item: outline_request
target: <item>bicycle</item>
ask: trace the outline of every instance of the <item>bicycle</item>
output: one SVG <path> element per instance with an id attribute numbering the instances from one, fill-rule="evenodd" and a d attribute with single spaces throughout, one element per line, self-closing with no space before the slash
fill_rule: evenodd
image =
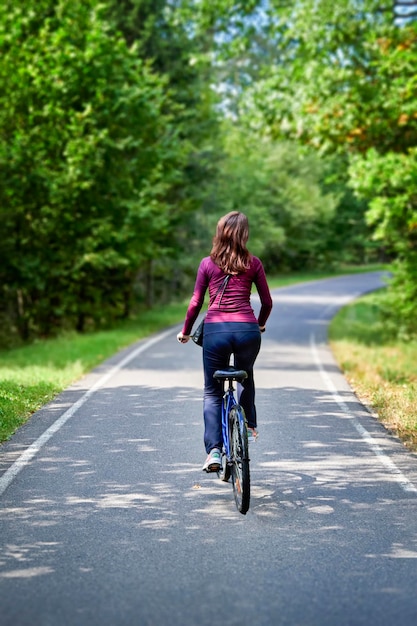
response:
<path id="1" fill-rule="evenodd" d="M 247 377 L 247 372 L 243 370 L 238 370 L 233 367 L 229 367 L 223 370 L 216 370 L 213 376 L 218 381 L 223 383 L 224 394 L 222 404 L 222 429 L 223 439 L 222 462 L 221 468 L 218 473 L 220 479 L 226 482 L 232 477 L 233 492 L 237 509 L 241 514 L 246 514 L 250 504 L 250 477 L 247 423 L 244 410 L 238 403 L 234 393 L 233 380 L 242 383 Z M 229 385 L 224 389 L 226 379 Z"/>

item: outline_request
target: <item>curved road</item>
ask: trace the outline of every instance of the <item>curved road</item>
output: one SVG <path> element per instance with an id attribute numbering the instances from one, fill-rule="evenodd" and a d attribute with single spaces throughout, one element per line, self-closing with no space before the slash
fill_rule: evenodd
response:
<path id="1" fill-rule="evenodd" d="M 251 448 L 252 496 L 250 512 L 244 517 L 236 511 L 230 485 L 200 471 L 204 456 L 201 408 L 201 350 L 191 343 L 183 347 L 174 340 L 179 328 L 173 328 L 136 345 L 111 359 L 38 412 L 1 450 L 0 505 L 0 621 L 3 626 L 209 626 L 219 623 L 243 626 L 416 626 L 417 614 L 417 460 L 362 407 L 340 373 L 326 345 L 326 325 L 337 309 L 348 301 L 383 284 L 382 275 L 373 273 L 307 283 L 274 291 L 274 310 L 265 334 L 256 372 L 260 438 Z"/>

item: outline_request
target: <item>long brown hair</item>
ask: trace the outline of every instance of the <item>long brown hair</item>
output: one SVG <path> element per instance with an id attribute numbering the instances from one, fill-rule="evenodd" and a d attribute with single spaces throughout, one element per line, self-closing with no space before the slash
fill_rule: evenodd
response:
<path id="1" fill-rule="evenodd" d="M 232 274 L 240 273 L 246 271 L 250 266 L 252 256 L 246 246 L 249 235 L 249 225 L 247 217 L 242 213 L 237 211 L 233 211 L 220 218 L 217 225 L 216 233 L 213 239 L 213 244 L 210 256 L 214 263 L 220 267 L 225 273 Z"/>

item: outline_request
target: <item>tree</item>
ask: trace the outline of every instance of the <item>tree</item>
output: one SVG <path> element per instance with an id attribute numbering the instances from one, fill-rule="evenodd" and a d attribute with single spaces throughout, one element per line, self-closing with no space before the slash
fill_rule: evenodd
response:
<path id="1" fill-rule="evenodd" d="M 154 74 L 112 29 L 104 16 L 104 7 L 93 0 L 77 3 L 69 1 L 3 2 L 0 10 L 0 203 L 2 246 L 0 260 L 3 306 L 14 319 L 21 337 L 25 340 L 32 333 L 48 334 L 63 325 L 74 325 L 81 331 L 89 320 L 99 324 L 126 313 L 136 273 L 141 264 L 161 254 L 158 237 L 170 219 L 167 189 L 175 183 L 176 165 L 182 158 L 173 120 L 165 111 L 168 99 L 164 80 Z"/>
<path id="2" fill-rule="evenodd" d="M 253 123 L 275 138 L 289 137 L 318 150 L 320 154 L 339 154 L 351 161 L 350 180 L 355 192 L 371 204 L 367 218 L 374 231 L 374 237 L 397 258 L 401 268 L 400 278 L 392 284 L 395 292 L 402 291 L 396 310 L 397 317 L 404 321 L 408 332 L 417 332 L 417 307 L 417 295 L 413 286 L 415 282 L 415 228 L 417 205 L 414 193 L 413 173 L 414 147 L 417 142 L 417 123 L 415 70 L 417 58 L 417 26 L 413 23 L 397 26 L 392 12 L 373 0 L 342 0 L 336 4 L 320 0 L 301 0 L 284 12 L 280 2 L 272 3 L 281 38 L 280 57 L 263 80 L 253 86 L 247 106 Z"/>
<path id="3" fill-rule="evenodd" d="M 262 257 L 267 270 L 271 272 L 329 265 L 334 259 L 328 246 L 329 224 L 333 218 L 339 196 L 331 190 L 324 191 L 323 181 L 325 174 L 324 163 L 313 154 L 303 154 L 295 143 L 283 142 L 260 141 L 258 135 L 249 133 L 230 121 L 223 123 L 224 150 L 220 169 L 221 173 L 207 196 L 202 219 L 212 234 L 220 213 L 226 213 L 233 210 L 241 210 L 247 214 L 250 222 L 250 246 L 253 253 Z"/>
<path id="4" fill-rule="evenodd" d="M 216 109 L 217 97 L 213 89 L 213 67 L 211 61 L 212 33 L 200 28 L 195 3 L 189 0 L 174 2 L 167 0 L 107 0 L 109 18 L 123 35 L 128 45 L 134 45 L 137 56 L 150 65 L 153 71 L 164 78 L 166 91 L 169 95 L 164 104 L 164 112 L 170 115 L 175 122 L 175 131 L 181 146 L 182 161 L 177 161 L 175 179 L 167 189 L 166 201 L 170 204 L 170 223 L 158 239 L 168 253 L 162 260 L 154 259 L 145 270 L 145 291 L 151 304 L 153 293 L 159 295 L 167 289 L 172 294 L 172 280 L 178 285 L 182 284 L 182 272 L 188 273 L 188 266 L 193 267 L 192 261 L 184 253 L 184 249 L 192 255 L 190 248 L 190 231 L 194 216 L 204 203 L 208 187 L 217 176 L 219 123 Z M 172 260 L 175 260 L 175 276 L 172 275 Z"/>

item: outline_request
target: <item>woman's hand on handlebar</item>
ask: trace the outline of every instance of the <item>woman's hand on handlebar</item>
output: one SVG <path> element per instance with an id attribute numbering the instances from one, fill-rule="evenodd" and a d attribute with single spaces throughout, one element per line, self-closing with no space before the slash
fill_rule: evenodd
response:
<path id="1" fill-rule="evenodd" d="M 187 343 L 190 339 L 190 335 L 185 335 L 181 332 L 180 331 L 177 335 L 177 340 L 181 343 Z"/>

